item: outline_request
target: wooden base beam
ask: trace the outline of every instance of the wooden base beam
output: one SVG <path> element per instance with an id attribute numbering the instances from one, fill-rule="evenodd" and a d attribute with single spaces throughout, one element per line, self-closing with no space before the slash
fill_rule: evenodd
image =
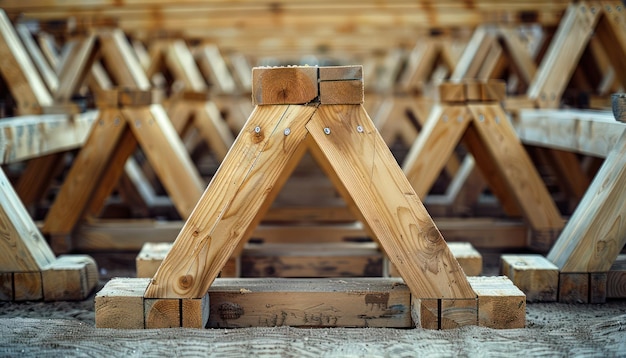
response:
<path id="1" fill-rule="evenodd" d="M 377 244 L 373 242 L 336 242 L 334 243 L 286 243 L 248 244 L 244 249 L 240 258 L 240 272 L 237 276 L 227 273 L 228 277 L 362 277 L 382 277 L 384 272 L 384 265 L 389 264 L 380 251 Z M 161 263 L 171 248 L 172 243 L 146 243 L 136 258 L 137 277 L 153 277 Z M 468 243 L 456 242 L 448 244 L 450 250 L 468 276 L 478 276 L 482 271 L 482 256 Z M 393 270 L 390 275 L 395 277 L 400 276 Z M 225 277 L 223 269 L 220 277 Z"/>
<path id="2" fill-rule="evenodd" d="M 411 328 L 416 326 L 435 329 L 454 328 L 470 324 L 499 329 L 523 328 L 525 324 L 525 295 L 505 277 L 473 277 L 468 280 L 478 295 L 478 299 L 417 299 L 412 297 L 408 288 L 400 278 L 287 279 L 216 279 L 205 297 L 201 299 L 144 299 L 143 294 L 150 280 L 145 278 L 117 278 L 108 282 L 96 296 L 96 327 L 125 329 L 169 327 L 223 328 L 289 326 L 302 327 L 380 327 Z"/>

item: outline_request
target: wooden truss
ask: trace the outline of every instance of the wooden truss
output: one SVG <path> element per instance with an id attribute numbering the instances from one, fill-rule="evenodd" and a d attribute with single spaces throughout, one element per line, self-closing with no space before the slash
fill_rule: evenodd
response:
<path id="1" fill-rule="evenodd" d="M 504 83 L 497 81 L 480 82 L 466 81 L 462 83 L 445 83 L 440 86 L 441 103 L 434 108 L 423 129 L 408 155 L 403 167 L 407 178 L 419 196 L 426 195 L 457 145 L 462 141 L 474 156 L 476 164 L 509 215 L 524 216 L 534 233 L 529 243 L 531 247 L 541 250 L 548 250 L 563 226 L 563 221 L 550 195 L 524 149 L 500 104 L 504 97 Z"/>
<path id="2" fill-rule="evenodd" d="M 626 97 L 622 94 L 616 94 L 613 99 L 614 116 L 620 122 L 614 123 L 602 121 L 576 121 L 569 119 L 578 128 L 589 128 L 585 131 L 575 131 L 581 133 L 586 144 L 575 147 L 606 158 L 580 203 L 546 258 L 540 256 L 512 255 L 502 256 L 502 269 L 528 296 L 530 301 L 556 301 L 572 303 L 603 303 L 608 298 L 624 298 L 625 290 L 626 274 L 624 270 L 624 257 L 617 257 L 626 243 L 626 226 L 623 221 L 626 210 L 626 192 L 623 183 L 626 172 L 626 127 L 620 123 L 626 121 Z M 570 143 L 577 142 L 570 137 Z"/>
<path id="3" fill-rule="evenodd" d="M 232 287 L 224 287 L 225 281 L 215 281 L 221 269 L 239 246 L 247 240 L 308 146 L 318 152 L 332 170 L 357 209 L 361 218 L 406 282 L 379 279 L 381 286 L 356 296 L 356 302 L 336 295 L 338 309 L 346 312 L 359 301 L 359 307 L 351 315 L 363 308 L 386 312 L 391 306 L 407 315 L 412 309 L 417 325 L 438 328 L 479 323 L 481 302 L 486 304 L 493 297 L 481 299 L 481 293 L 470 284 L 437 228 L 408 182 L 361 104 L 363 100 L 362 70 L 360 66 L 342 67 L 299 67 L 255 68 L 253 72 L 253 101 L 257 105 L 215 176 L 180 232 L 170 251 L 151 280 L 112 281 L 96 298 L 96 320 L 99 327 L 118 326 L 144 328 L 169 326 L 204 327 L 211 318 L 223 325 L 259 308 L 250 318 L 258 325 L 355 326 L 355 321 L 338 322 L 336 311 L 329 319 L 310 319 L 306 317 L 323 317 L 330 307 L 324 298 L 331 292 L 345 293 L 361 290 L 368 282 L 358 281 L 354 286 L 341 289 L 315 280 L 300 284 L 298 289 L 275 280 L 261 289 L 255 282 L 235 281 L 239 294 L 259 292 L 259 297 L 247 296 L 251 301 L 220 301 L 218 293 L 210 293 L 210 288 L 232 298 Z M 285 302 L 272 301 L 285 310 L 291 310 L 294 318 L 280 317 L 271 304 L 247 306 L 264 299 L 262 292 L 285 291 Z M 309 287 L 321 287 L 320 305 L 301 297 L 313 295 Z M 385 326 L 387 321 L 373 317 L 358 324 Z M 397 294 L 406 289 L 405 299 L 391 299 L 394 282 L 398 286 Z M 524 305 L 523 297 L 512 295 L 518 308 Z M 513 309 L 514 320 L 519 325 L 520 311 Z M 309 309 L 302 307 L 298 302 L 305 302 Z M 247 319 L 242 325 L 253 324 Z M 284 305 L 294 303 L 290 309 Z"/>

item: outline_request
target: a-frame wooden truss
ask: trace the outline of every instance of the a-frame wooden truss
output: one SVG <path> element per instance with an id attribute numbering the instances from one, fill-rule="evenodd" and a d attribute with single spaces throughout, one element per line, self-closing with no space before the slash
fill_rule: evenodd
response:
<path id="1" fill-rule="evenodd" d="M 180 232 L 172 248 L 151 280 L 130 280 L 126 287 L 119 281 L 112 281 L 110 289 L 106 288 L 96 298 L 96 319 L 100 327 L 112 326 L 139 327 L 185 326 L 205 327 L 209 313 L 208 292 L 222 268 L 238 246 L 245 242 L 266 211 L 304 152 L 308 148 L 318 153 L 333 171 L 367 227 L 404 279 L 413 298 L 414 321 L 419 325 L 429 321 L 437 328 L 479 323 L 481 295 L 473 289 L 433 221 L 412 188 L 362 106 L 363 98 L 362 70 L 360 66 L 340 67 L 299 67 L 257 68 L 253 70 L 253 99 L 256 107 L 210 184 Z M 257 324 L 336 325 L 338 320 L 320 321 L 303 319 L 294 313 L 295 320 L 286 317 Z M 222 319 L 238 319 L 246 310 L 231 302 L 217 308 Z M 365 304 L 387 309 L 388 291 L 365 298 Z M 122 316 L 134 318 L 134 322 L 114 321 Z M 121 307 L 122 301 L 133 302 L 133 308 Z M 518 307 L 523 306 L 523 298 L 516 296 Z M 408 313 L 408 306 L 398 305 L 399 310 Z M 252 292 L 241 285 L 241 293 Z M 127 311 L 141 309 L 141 314 Z"/>
<path id="2" fill-rule="evenodd" d="M 563 221 L 560 214 L 541 179 L 516 135 L 500 103 L 504 98 L 504 83 L 499 81 L 477 82 L 471 80 L 463 83 L 445 83 L 440 86 L 441 103 L 434 108 L 421 133 L 408 155 L 403 167 L 408 179 L 419 196 L 425 196 L 457 145 L 463 140 L 496 195 L 509 215 L 524 216 L 534 232 L 529 243 L 535 249 L 547 251 L 563 227 Z"/>

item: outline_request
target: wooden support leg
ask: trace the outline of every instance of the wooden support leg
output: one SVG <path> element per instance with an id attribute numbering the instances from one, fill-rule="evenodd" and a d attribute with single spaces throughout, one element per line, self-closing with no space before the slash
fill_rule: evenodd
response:
<path id="1" fill-rule="evenodd" d="M 465 131 L 470 120 L 469 114 L 464 106 L 438 106 L 433 109 L 418 138 L 411 148 L 403 165 L 404 173 L 419 197 L 425 197 L 448 160 L 453 154 L 454 149 Z"/>
<path id="2" fill-rule="evenodd" d="M 114 151 L 127 128 L 125 122 L 118 111 L 114 110 L 103 110 L 99 119 L 94 122 L 92 130 L 87 140 L 78 154 L 45 220 L 42 231 L 52 236 L 61 236 L 70 234 L 82 215 L 95 189 L 96 189 Z"/>
<path id="3" fill-rule="evenodd" d="M 18 180 L 16 187 L 16 191 L 25 206 L 28 206 L 37 202 L 43 198 L 54 176 L 58 174 L 60 167 L 65 157 L 65 153 L 55 153 L 48 155 L 34 158 L 29 160 L 25 169 Z"/>
<path id="4" fill-rule="evenodd" d="M 536 234 L 531 240 L 530 246 L 539 250 L 548 250 L 563 226 L 563 220 L 544 184 L 516 135 L 503 110 L 499 105 L 468 105 L 474 118 L 473 125 L 469 127 L 468 134 L 474 139 L 480 138 L 480 142 L 471 139 L 467 142 L 472 152 L 478 146 L 484 146 L 488 157 L 476 163 L 480 166 L 494 166 L 499 178 L 503 178 L 506 190 L 511 198 L 518 204 Z M 495 177 L 487 176 L 487 181 L 493 181 Z"/>

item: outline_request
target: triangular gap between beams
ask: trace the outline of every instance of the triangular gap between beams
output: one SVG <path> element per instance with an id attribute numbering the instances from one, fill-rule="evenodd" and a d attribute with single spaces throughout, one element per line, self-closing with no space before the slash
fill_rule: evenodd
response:
<path id="1" fill-rule="evenodd" d="M 264 105 L 256 107 L 212 181 L 179 234 L 171 250 L 159 268 L 144 294 L 145 298 L 198 298 L 204 296 L 226 262 L 258 223 L 306 149 L 308 143 L 314 143 L 313 152 L 322 153 L 343 185 L 374 234 L 416 297 L 441 298 L 472 298 L 476 297 L 458 263 L 451 253 L 437 228 L 401 171 L 395 160 L 361 105 L 321 105 L 317 107 L 297 105 Z"/>

